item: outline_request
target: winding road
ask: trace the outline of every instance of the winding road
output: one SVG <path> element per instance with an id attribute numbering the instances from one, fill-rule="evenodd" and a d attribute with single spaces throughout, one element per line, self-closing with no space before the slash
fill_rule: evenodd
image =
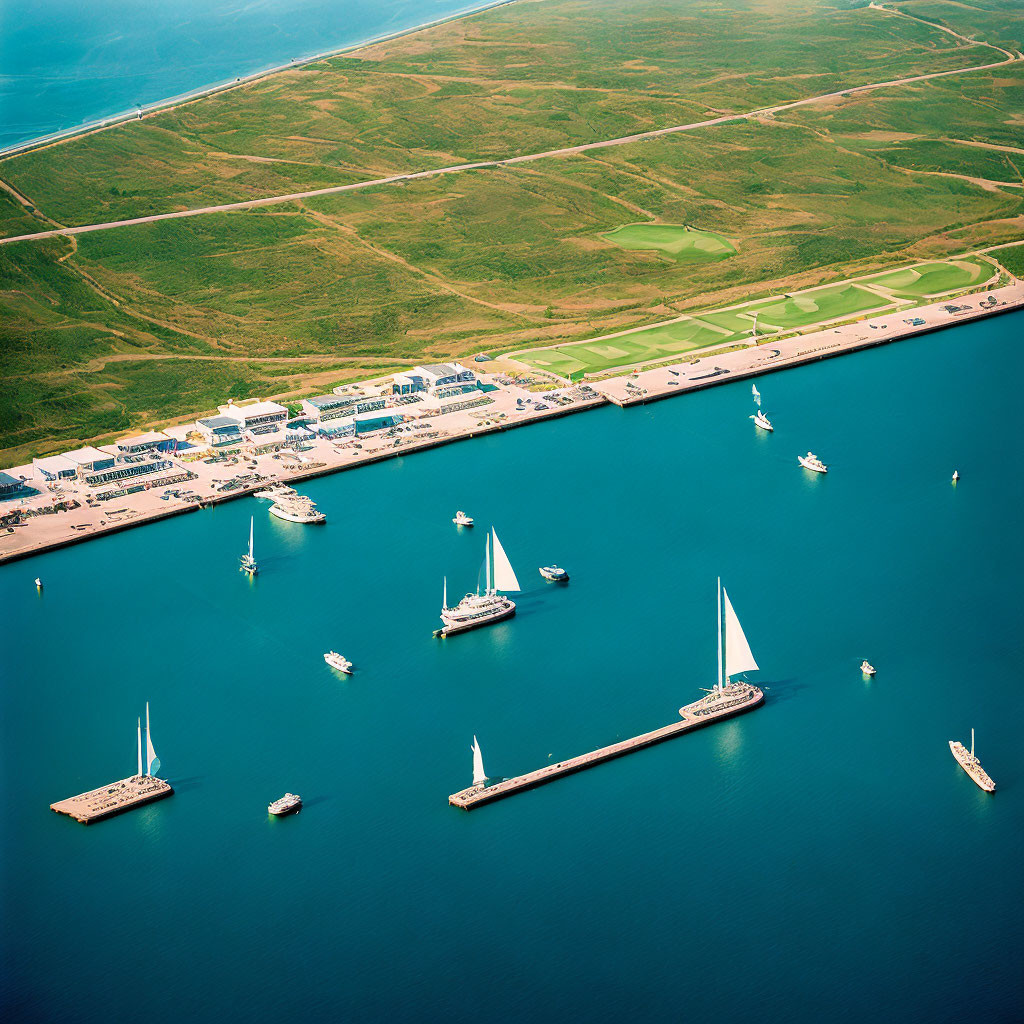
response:
<path id="1" fill-rule="evenodd" d="M 244 210 L 349 192 L 461 172 L 510 166 L 542 160 L 567 157 L 609 147 L 627 145 L 665 136 L 775 115 L 781 112 L 842 97 L 946 77 L 995 69 L 1013 63 L 1024 61 L 1024 56 L 983 41 L 969 39 L 950 29 L 927 22 L 922 23 L 972 45 L 987 46 L 1003 55 L 1002 60 L 975 66 L 928 73 L 841 89 L 790 102 L 696 122 L 657 129 L 621 137 L 498 160 L 464 163 L 324 188 L 108 222 L 60 228 L 15 236 L 0 238 L 0 244 L 74 235 L 209 214 Z M 871 9 L 916 21 L 921 20 L 871 2 Z"/>

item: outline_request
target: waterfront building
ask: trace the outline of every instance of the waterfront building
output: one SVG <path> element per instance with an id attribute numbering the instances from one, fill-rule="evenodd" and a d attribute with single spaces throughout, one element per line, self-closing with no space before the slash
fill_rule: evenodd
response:
<path id="1" fill-rule="evenodd" d="M 274 432 L 282 427 L 289 417 L 288 409 L 277 403 L 266 401 L 257 401 L 248 405 L 240 406 L 229 400 L 227 405 L 217 407 L 221 417 L 229 418 L 236 421 L 241 431 L 256 435 Z"/>
<path id="2" fill-rule="evenodd" d="M 402 422 L 402 416 L 397 414 L 358 416 L 354 417 L 354 434 L 362 435 L 389 428 Z"/>
<path id="3" fill-rule="evenodd" d="M 63 455 L 54 455 L 45 457 L 33 458 L 32 463 L 34 469 L 39 472 L 43 479 L 49 482 L 76 477 L 78 465 Z"/>
<path id="4" fill-rule="evenodd" d="M 0 472 L 0 499 L 10 498 L 16 496 L 25 489 L 25 483 L 21 478 L 10 474 L 6 472 Z"/>
<path id="5" fill-rule="evenodd" d="M 64 457 L 76 466 L 76 475 L 80 478 L 85 474 L 108 469 L 114 466 L 116 461 L 116 456 L 110 452 L 106 452 L 91 446 L 85 447 L 64 453 Z"/>
<path id="6" fill-rule="evenodd" d="M 151 431 L 136 436 L 119 439 L 113 446 L 120 455 L 136 455 L 159 451 L 163 452 L 173 450 L 175 440 L 163 432 L 155 432 Z"/>
<path id="7" fill-rule="evenodd" d="M 197 420 L 195 425 L 196 429 L 208 444 L 218 447 L 230 444 L 241 443 L 243 439 L 238 418 L 231 416 L 215 416 Z"/>
<path id="8" fill-rule="evenodd" d="M 137 457 L 131 460 L 126 460 L 95 470 L 79 470 L 78 478 L 88 485 L 94 487 L 111 482 L 125 480 L 164 471 L 172 467 L 173 463 L 166 459 L 142 458 Z"/>
<path id="9" fill-rule="evenodd" d="M 475 372 L 459 363 L 445 363 L 418 366 L 409 371 L 394 375 L 391 392 L 396 395 L 403 395 L 426 391 L 430 393 L 436 393 L 452 387 L 462 388 L 475 386 L 476 378 Z"/>

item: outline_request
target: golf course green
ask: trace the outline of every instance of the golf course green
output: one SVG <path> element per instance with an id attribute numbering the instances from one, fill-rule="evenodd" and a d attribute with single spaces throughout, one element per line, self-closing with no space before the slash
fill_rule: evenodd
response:
<path id="1" fill-rule="evenodd" d="M 680 263 L 710 262 L 725 259 L 735 254 L 736 248 L 724 237 L 713 232 L 700 230 L 684 225 L 639 223 L 624 225 L 601 236 L 607 240 L 627 250 L 654 251 L 668 260 Z"/>

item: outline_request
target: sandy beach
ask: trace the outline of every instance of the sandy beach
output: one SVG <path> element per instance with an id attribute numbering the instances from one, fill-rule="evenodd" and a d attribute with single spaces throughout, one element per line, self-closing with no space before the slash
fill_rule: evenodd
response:
<path id="1" fill-rule="evenodd" d="M 500 375 L 480 374 L 481 381 L 495 386 L 487 406 L 410 420 L 400 428 L 337 442 L 318 437 L 299 452 L 287 449 L 239 458 L 238 463 L 187 461 L 180 454 L 164 456 L 174 465 L 170 473 L 192 472 L 195 478 L 88 504 L 93 489 L 76 480 L 62 481 L 58 495 L 32 466 L 15 467 L 10 473 L 26 477 L 38 493 L 0 503 L 0 517 L 18 510 L 33 512 L 0 532 L 0 562 L 6 562 L 181 514 L 197 513 L 214 504 L 245 497 L 275 482 L 300 487 L 305 480 L 455 442 L 531 424 L 612 403 L 624 407 L 649 402 L 732 381 L 754 377 L 1024 307 L 1024 282 L 955 300 L 942 300 L 913 309 L 883 314 L 853 323 L 717 355 L 713 354 L 594 382 L 587 390 L 578 386 L 543 392 L 529 391 Z M 75 508 L 40 515 L 37 510 L 51 507 L 59 500 Z"/>

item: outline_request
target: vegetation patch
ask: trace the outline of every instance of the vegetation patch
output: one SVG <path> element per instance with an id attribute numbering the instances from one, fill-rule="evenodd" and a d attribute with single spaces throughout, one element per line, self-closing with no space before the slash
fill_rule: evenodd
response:
<path id="1" fill-rule="evenodd" d="M 714 232 L 701 230 L 685 225 L 636 223 L 625 225 L 601 236 L 626 250 L 654 251 L 666 258 L 679 263 L 700 263 L 725 259 L 735 254 L 736 248 L 723 236 Z"/>

